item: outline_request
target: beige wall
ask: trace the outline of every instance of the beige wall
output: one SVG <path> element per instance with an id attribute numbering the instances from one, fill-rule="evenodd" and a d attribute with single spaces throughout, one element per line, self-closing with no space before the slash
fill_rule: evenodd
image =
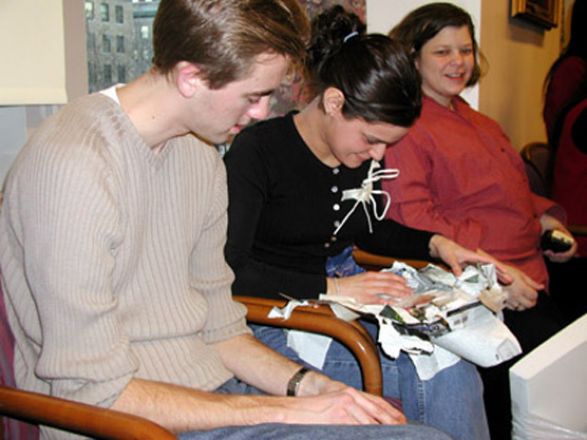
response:
<path id="1" fill-rule="evenodd" d="M 545 140 L 546 136 L 541 116 L 542 102 L 542 84 L 548 70 L 560 52 L 561 26 L 547 31 L 537 26 L 510 17 L 510 1 L 487 1 L 482 1 L 481 18 L 481 47 L 489 63 L 488 74 L 481 80 L 479 103 L 480 111 L 497 120 L 511 140 L 513 145 L 518 149 L 528 142 Z"/>
<path id="2" fill-rule="evenodd" d="M 62 104 L 73 98 L 84 94 L 87 90 L 85 43 L 84 2 L 79 0 L 1 0 L 0 5 L 0 52 L 3 58 L 3 64 L 0 70 L 0 105 Z"/>

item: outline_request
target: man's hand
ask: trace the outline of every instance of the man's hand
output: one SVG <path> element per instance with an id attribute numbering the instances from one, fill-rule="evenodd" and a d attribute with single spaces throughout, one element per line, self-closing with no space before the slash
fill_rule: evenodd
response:
<path id="1" fill-rule="evenodd" d="M 328 393 L 310 397 L 288 398 L 285 423 L 320 424 L 383 424 L 394 425 L 406 423 L 405 415 L 381 398 L 344 385 L 337 382 L 332 382 L 338 384 L 339 390 Z"/>
<path id="2" fill-rule="evenodd" d="M 175 432 L 184 432 L 199 429 L 212 429 L 225 426 L 250 425 L 265 423 L 316 424 L 385 424 L 394 425 L 406 423 L 405 415 L 380 398 L 354 389 L 326 378 L 334 390 L 324 394 L 302 397 L 277 397 L 260 395 L 236 395 L 211 393 L 165 383 L 132 379 L 112 407 L 114 409 L 147 418 Z M 323 376 L 317 372 L 315 376 Z"/>

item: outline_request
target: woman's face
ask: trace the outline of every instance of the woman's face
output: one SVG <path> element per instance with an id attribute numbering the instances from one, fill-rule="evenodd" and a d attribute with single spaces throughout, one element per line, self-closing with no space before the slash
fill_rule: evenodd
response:
<path id="1" fill-rule="evenodd" d="M 417 66 L 422 78 L 422 89 L 425 94 L 440 104 L 448 107 L 452 98 L 460 94 L 465 88 L 473 72 L 475 63 L 472 38 L 467 26 L 460 27 L 445 27 L 434 37 L 424 44 L 416 61 Z"/>
<path id="2" fill-rule="evenodd" d="M 408 128 L 397 126 L 389 123 L 379 122 L 368 122 L 359 118 L 345 119 L 341 114 L 330 131 L 328 143 L 332 154 L 338 161 L 349 168 L 357 168 L 363 163 L 368 160 L 381 160 L 385 154 L 385 150 L 388 146 L 397 142 L 407 133 Z"/>

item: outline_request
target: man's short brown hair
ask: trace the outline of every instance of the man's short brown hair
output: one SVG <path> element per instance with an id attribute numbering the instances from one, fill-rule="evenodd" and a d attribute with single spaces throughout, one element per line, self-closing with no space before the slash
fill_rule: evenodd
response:
<path id="1" fill-rule="evenodd" d="M 220 88 L 228 83 L 245 76 L 258 55 L 268 52 L 286 56 L 296 65 L 300 65 L 305 55 L 305 47 L 309 32 L 309 25 L 307 15 L 297 0 L 161 0 L 154 24 L 154 55 L 153 64 L 159 73 L 168 74 L 179 61 L 186 61 L 197 65 L 211 88 Z"/>

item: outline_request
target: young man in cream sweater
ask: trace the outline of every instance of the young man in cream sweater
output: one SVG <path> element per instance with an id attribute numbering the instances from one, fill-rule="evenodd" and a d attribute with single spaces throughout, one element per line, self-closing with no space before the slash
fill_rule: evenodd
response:
<path id="1" fill-rule="evenodd" d="M 44 122 L 20 153 L 7 179 L 0 219 L 0 261 L 9 317 L 16 341 L 14 366 L 18 387 L 111 408 L 148 418 L 188 438 L 337 438 L 445 438 L 439 432 L 406 424 L 403 415 L 379 398 L 354 390 L 315 372 L 307 372 L 254 340 L 246 326 L 244 307 L 231 300 L 232 273 L 224 261 L 227 198 L 224 166 L 210 143 L 220 143 L 254 119 L 266 117 L 269 97 L 289 68 L 303 57 L 307 20 L 296 0 L 162 0 L 154 23 L 154 68 L 132 82 L 75 100 Z M 42 433 L 45 438 L 64 438 L 66 433 L 47 429 Z"/>

